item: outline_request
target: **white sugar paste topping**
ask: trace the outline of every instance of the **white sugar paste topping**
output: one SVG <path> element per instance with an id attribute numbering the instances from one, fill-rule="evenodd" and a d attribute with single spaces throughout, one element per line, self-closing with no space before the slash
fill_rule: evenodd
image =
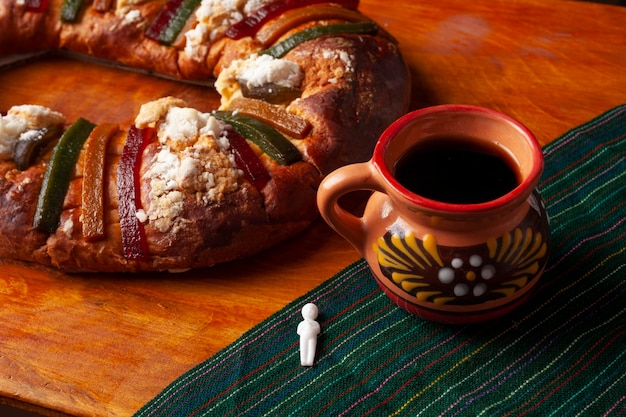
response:
<path id="1" fill-rule="evenodd" d="M 284 59 L 278 59 L 268 55 L 260 55 L 254 54 L 246 59 L 238 60 L 233 61 L 230 66 L 221 72 L 216 81 L 215 85 L 216 89 L 222 98 L 222 106 L 233 98 L 240 94 L 239 85 L 239 81 L 245 80 L 248 88 L 255 87 L 259 87 L 271 83 L 286 87 L 299 88 L 305 75 L 299 65 L 291 61 Z"/>
<path id="2" fill-rule="evenodd" d="M 65 122 L 65 117 L 61 114 L 41 105 L 21 105 L 11 107 L 5 116 L 0 116 L 0 159 L 8 159 L 12 158 L 13 150 L 21 135 L 24 134 L 24 140 L 29 136 L 28 131 L 32 131 L 32 135 L 35 135 L 37 130 L 48 127 L 63 125 Z"/>
<path id="3" fill-rule="evenodd" d="M 237 70 L 238 78 L 246 80 L 248 87 L 256 87 L 265 85 L 271 83 L 288 87 L 299 87 L 303 78 L 303 72 L 296 63 L 283 59 L 276 59 L 269 55 L 253 55 L 249 59 L 243 60 Z"/>

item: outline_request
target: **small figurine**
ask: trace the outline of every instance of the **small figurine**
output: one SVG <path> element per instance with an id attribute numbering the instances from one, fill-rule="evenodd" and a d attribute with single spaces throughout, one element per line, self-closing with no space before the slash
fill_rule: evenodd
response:
<path id="1" fill-rule="evenodd" d="M 300 322 L 297 328 L 297 334 L 300 335 L 300 358 L 302 366 L 312 366 L 314 361 L 317 342 L 317 337 L 321 330 L 319 323 L 315 320 L 318 315 L 318 309 L 316 305 L 312 303 L 305 304 L 301 311 L 304 320 Z"/>

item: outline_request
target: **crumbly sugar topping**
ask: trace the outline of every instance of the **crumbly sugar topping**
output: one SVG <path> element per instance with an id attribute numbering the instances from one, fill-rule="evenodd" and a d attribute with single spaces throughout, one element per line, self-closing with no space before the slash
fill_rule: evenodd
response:
<path id="1" fill-rule="evenodd" d="M 195 13 L 198 24 L 192 29 L 185 33 L 186 40 L 185 47 L 185 53 L 191 57 L 197 57 L 202 45 L 215 40 L 224 34 L 227 28 L 244 19 L 246 16 L 274 0 L 203 0 Z"/>
<path id="2" fill-rule="evenodd" d="M 26 139 L 31 135 L 35 135 L 38 130 L 49 127 L 63 125 L 65 122 L 65 117 L 61 114 L 41 105 L 21 105 L 11 107 L 5 116 L 0 116 L 0 159 L 11 159 L 16 142 L 21 138 Z"/>
<path id="3" fill-rule="evenodd" d="M 71 216 L 63 223 L 62 229 L 65 234 L 69 237 L 70 237 L 71 239 L 74 228 L 74 222 Z"/>
<path id="4" fill-rule="evenodd" d="M 165 97 L 150 102 L 144 103 L 141 107 L 139 112 L 135 119 L 135 125 L 139 128 L 145 128 L 147 127 L 156 128 L 161 119 L 166 115 L 170 108 L 175 107 L 186 107 L 187 103 L 183 100 L 173 97 Z"/>
<path id="5" fill-rule="evenodd" d="M 323 58 L 335 62 L 341 62 L 343 65 L 336 65 L 334 69 L 334 76 L 328 79 L 330 83 L 335 83 L 341 78 L 354 73 L 354 68 L 353 63 L 354 57 L 347 52 L 343 50 L 335 50 L 325 49 L 322 53 Z"/>
<path id="6" fill-rule="evenodd" d="M 133 9 L 131 10 L 130 10 L 124 14 L 123 23 L 125 25 L 130 25 L 130 24 L 142 22 L 142 16 L 139 10 L 137 9 Z"/>
<path id="7" fill-rule="evenodd" d="M 221 201 L 225 194 L 238 190 L 238 179 L 242 172 L 237 167 L 228 142 L 219 122 L 210 113 L 202 113 L 192 108 L 173 106 L 170 98 L 146 104 L 138 116 L 147 116 L 142 119 L 156 126 L 160 149 L 150 162 L 150 167 L 144 174 L 144 180 L 150 182 L 149 206 L 146 210 L 144 219 L 152 224 L 160 231 L 176 230 L 184 226 L 185 221 L 180 218 L 184 201 L 190 195 L 195 196 L 197 203 L 206 205 Z"/>
<path id="8" fill-rule="evenodd" d="M 354 71 L 353 65 L 353 61 L 354 57 L 350 55 L 350 54 L 343 50 L 333 50 L 325 49 L 322 54 L 325 59 L 340 60 L 343 64 L 346 71 L 350 72 Z"/>
<path id="9" fill-rule="evenodd" d="M 114 10 L 115 14 L 120 20 L 111 30 L 117 29 L 117 26 L 136 25 L 145 25 L 144 19 L 138 7 L 151 0 L 116 0 Z"/>
<path id="10" fill-rule="evenodd" d="M 238 78 L 243 80 L 247 83 L 248 87 L 256 87 L 265 85 L 271 83 L 278 85 L 289 87 L 299 87 L 302 81 L 304 75 L 299 65 L 291 61 L 284 59 L 276 59 L 269 55 L 253 55 L 253 56 L 239 63 L 237 70 Z"/>
<path id="11" fill-rule="evenodd" d="M 209 31 L 206 25 L 199 24 L 185 33 L 185 38 L 186 38 L 184 50 L 185 54 L 193 59 L 197 61 L 201 61 L 203 56 L 199 53 L 201 46 L 205 44 L 205 41 L 208 37 Z"/>
<path id="12" fill-rule="evenodd" d="M 60 113 L 40 105 L 19 105 L 11 107 L 7 113 L 7 116 L 11 116 L 20 118 L 26 121 L 28 129 L 40 129 L 44 127 L 48 127 L 63 124 L 65 123 L 65 116 Z"/>

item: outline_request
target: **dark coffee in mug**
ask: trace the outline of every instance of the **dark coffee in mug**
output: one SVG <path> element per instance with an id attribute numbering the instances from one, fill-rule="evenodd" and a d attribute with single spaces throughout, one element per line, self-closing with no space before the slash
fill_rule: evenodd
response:
<path id="1" fill-rule="evenodd" d="M 496 199 L 513 190 L 519 183 L 517 172 L 510 158 L 504 151 L 489 143 L 476 144 L 477 140 L 471 140 L 461 137 L 433 137 L 414 145 L 403 154 L 397 162 L 393 170 L 394 176 L 403 187 L 420 196 L 441 202 L 455 204 L 479 204 Z"/>

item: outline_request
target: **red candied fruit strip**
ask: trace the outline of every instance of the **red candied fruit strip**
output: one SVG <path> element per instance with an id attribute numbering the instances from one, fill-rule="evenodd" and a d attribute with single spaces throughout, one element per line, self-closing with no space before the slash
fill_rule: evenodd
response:
<path id="1" fill-rule="evenodd" d="M 163 7 L 155 19 L 146 31 L 146 36 L 151 39 L 158 40 L 161 35 L 167 28 L 172 20 L 176 15 L 178 11 L 183 4 L 184 0 L 169 0 Z"/>
<path id="2" fill-rule="evenodd" d="M 243 172 L 246 179 L 256 188 L 260 190 L 270 181 L 270 175 L 250 146 L 247 142 L 245 138 L 234 129 L 227 129 L 227 137 L 232 149 L 236 164 Z"/>
<path id="3" fill-rule="evenodd" d="M 228 28 L 225 34 L 229 38 L 237 40 L 247 36 L 254 36 L 262 25 L 269 20 L 278 16 L 286 11 L 297 8 L 322 3 L 330 3 L 337 4 L 345 8 L 358 9 L 359 0 L 284 0 L 279 2 L 274 2 L 257 10 L 239 22 Z"/>
<path id="4" fill-rule="evenodd" d="M 155 135 L 154 129 L 140 129 L 131 125 L 122 153 L 118 167 L 117 178 L 118 208 L 120 220 L 121 233 L 124 255 L 127 259 L 144 260 L 148 259 L 148 246 L 143 225 L 137 217 L 137 211 L 141 209 L 139 172 L 141 164 L 142 152 Z"/>
<path id="5" fill-rule="evenodd" d="M 43 12 L 47 9 L 49 2 L 49 0 L 26 0 L 25 4 L 27 12 L 28 11 L 40 13 Z"/>

